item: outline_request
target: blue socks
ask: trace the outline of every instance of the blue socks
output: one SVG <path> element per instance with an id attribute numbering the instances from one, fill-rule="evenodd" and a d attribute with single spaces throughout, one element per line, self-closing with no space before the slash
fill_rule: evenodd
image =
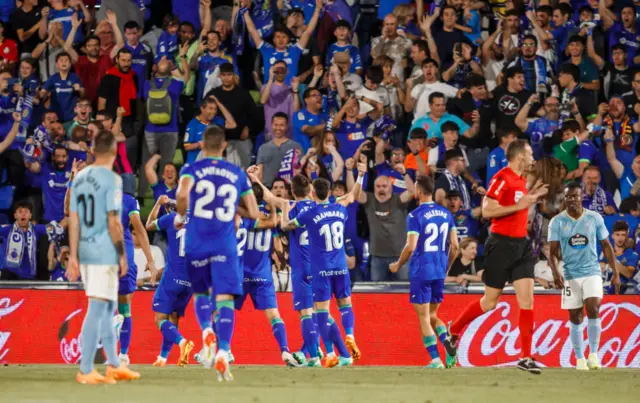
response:
<path id="1" fill-rule="evenodd" d="M 233 332 L 234 324 L 234 302 L 230 300 L 224 301 L 217 301 L 216 306 L 219 314 L 219 318 L 217 326 L 218 334 L 217 333 L 218 341 L 218 346 L 219 350 L 230 351 L 230 344 Z"/>
<path id="2" fill-rule="evenodd" d="M 214 310 L 213 305 L 208 295 L 204 294 L 195 294 L 194 299 L 194 308 L 197 320 L 202 331 L 212 328 L 212 314 Z"/>
<path id="3" fill-rule="evenodd" d="M 346 347 L 346 346 L 342 338 L 340 330 L 337 324 L 332 317 L 329 317 L 330 329 L 329 331 L 331 340 L 334 344 L 338 350 L 339 356 L 349 358 L 350 354 Z"/>
<path id="4" fill-rule="evenodd" d="M 577 359 L 584 359 L 583 338 L 583 331 L 582 324 L 578 324 L 570 323 L 570 337 L 576 358 Z"/>
<path id="5" fill-rule="evenodd" d="M 219 314 L 216 310 L 213 316 L 213 328 L 214 332 L 216 335 L 217 337 L 218 332 L 218 328 Z"/>
<path id="6" fill-rule="evenodd" d="M 444 345 L 446 339 L 448 335 L 448 333 L 446 327 L 442 325 L 438 326 L 437 325 L 435 329 L 434 329 L 438 338 L 443 345 Z"/>
<path id="7" fill-rule="evenodd" d="M 101 337 L 104 348 L 109 364 L 118 366 L 118 361 L 116 349 L 116 341 L 115 334 L 112 322 L 112 313 L 115 307 L 113 302 L 104 301 L 93 299 L 89 299 L 87 313 L 84 320 L 81 332 L 82 342 L 80 370 L 85 375 L 92 372 L 99 337 Z"/>
<path id="8" fill-rule="evenodd" d="M 342 324 L 344 329 L 347 336 L 354 336 L 354 325 L 355 319 L 351 304 L 347 304 L 339 307 L 339 310 L 341 314 Z"/>
<path id="9" fill-rule="evenodd" d="M 271 320 L 272 331 L 275 338 L 279 345 L 281 352 L 289 352 L 287 337 L 286 331 L 284 323 L 282 319 L 278 317 Z"/>
<path id="10" fill-rule="evenodd" d="M 174 324 L 168 320 L 163 320 L 160 324 L 159 328 L 163 335 L 163 339 L 167 341 L 172 343 L 179 344 L 183 339 L 175 324 Z"/>
<path id="11" fill-rule="evenodd" d="M 312 359 L 318 357 L 318 335 L 317 328 L 311 316 L 306 315 L 301 317 L 301 324 L 302 332 L 304 343 L 303 347 Z"/>
<path id="12" fill-rule="evenodd" d="M 598 352 L 600 342 L 601 330 L 601 318 L 595 319 L 588 319 L 587 324 L 587 330 L 590 353 L 594 353 L 597 354 Z"/>
<path id="13" fill-rule="evenodd" d="M 121 354 L 128 354 L 128 350 L 130 345 L 132 329 L 131 306 L 127 303 L 118 303 L 118 310 L 119 314 L 123 315 L 124 320 L 121 327 L 120 334 L 120 350 Z"/>
<path id="14" fill-rule="evenodd" d="M 325 333 L 325 325 L 327 324 L 329 316 L 329 311 L 317 311 L 311 315 L 316 326 L 316 330 L 319 335 L 322 339 L 325 346 L 325 350 L 328 355 L 334 353 L 333 344 L 330 337 L 329 332 L 329 328 Z M 319 344 L 319 338 L 318 340 L 318 346 Z"/>
<path id="15" fill-rule="evenodd" d="M 437 347 L 437 340 L 435 335 L 430 335 L 432 336 L 423 336 L 423 343 L 429 354 L 432 360 L 433 361 L 438 360 L 439 362 L 440 358 L 439 353 Z"/>
<path id="16" fill-rule="evenodd" d="M 172 348 L 174 343 L 170 341 L 166 340 L 167 339 L 163 337 L 161 346 L 160 357 L 167 359 L 170 352 Z"/>

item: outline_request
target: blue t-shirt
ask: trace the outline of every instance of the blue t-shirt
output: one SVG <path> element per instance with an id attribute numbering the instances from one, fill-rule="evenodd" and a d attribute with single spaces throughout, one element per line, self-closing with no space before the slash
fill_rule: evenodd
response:
<path id="1" fill-rule="evenodd" d="M 42 178 L 42 188 L 44 204 L 44 212 L 43 219 L 48 222 L 51 221 L 61 221 L 64 217 L 64 201 L 70 177 L 70 170 L 66 169 L 59 171 L 53 167 L 51 163 L 44 162 L 41 164 Z"/>
<path id="2" fill-rule="evenodd" d="M 90 165 L 78 173 L 72 184 L 70 199 L 70 212 L 78 214 L 80 226 L 79 259 L 79 264 L 114 265 L 118 265 L 118 255 L 111 239 L 108 229 L 108 213 L 113 212 L 121 214 L 123 207 L 122 179 L 111 170 L 105 167 Z"/>
<path id="3" fill-rule="evenodd" d="M 564 265 L 564 278 L 570 280 L 590 276 L 600 276 L 601 270 L 598 261 L 597 245 L 603 240 L 607 239 L 609 235 L 603 219 L 599 213 L 584 209 L 581 217 L 576 220 L 568 215 L 565 211 L 554 217 L 549 224 L 548 242 L 559 241 Z"/>
<path id="4" fill-rule="evenodd" d="M 421 203 L 421 205 L 407 215 L 407 234 L 414 234 L 418 236 L 417 246 L 411 255 L 409 268 L 411 281 L 445 279 L 448 267 L 448 247 L 450 232 L 456 230 L 452 215 L 447 209 L 433 202 Z"/>
<path id="5" fill-rule="evenodd" d="M 329 118 L 328 114 L 321 111 L 318 115 L 314 114 L 304 108 L 295 113 L 293 120 L 293 131 L 294 141 L 301 145 L 304 154 L 311 146 L 311 141 L 309 136 L 302 131 L 303 126 L 315 126 L 327 122 Z"/>
<path id="6" fill-rule="evenodd" d="M 629 229 L 630 237 L 633 237 L 640 221 L 637 217 L 635 217 L 630 214 L 613 214 L 611 215 L 604 215 L 603 218 L 607 229 L 610 234 L 613 234 L 613 228 L 616 222 L 621 221 L 627 222 Z M 640 247 L 640 244 L 637 244 L 637 247 Z"/>
<path id="7" fill-rule="evenodd" d="M 339 204 L 326 202 L 318 204 L 310 209 L 303 212 L 295 218 L 296 225 L 307 228 L 310 243 L 309 252 L 313 275 L 317 275 L 321 270 L 340 270 L 347 269 L 346 259 L 344 249 L 344 230 L 348 215 L 347 209 L 343 206 Z"/>
<path id="8" fill-rule="evenodd" d="M 138 84 L 138 97 L 143 99 L 145 92 L 145 88 L 147 84 L 149 76 L 149 72 L 152 66 L 149 65 L 150 62 L 153 63 L 153 57 L 149 57 L 153 55 L 152 49 L 146 44 L 139 42 L 135 49 L 126 43 L 125 43 L 124 47 L 132 52 L 132 64 L 131 68 L 136 75 Z"/>
<path id="9" fill-rule="evenodd" d="M 507 166 L 508 160 L 507 162 L 505 151 L 502 147 L 498 146 L 491 151 L 488 157 L 487 162 L 486 179 L 486 183 L 489 183 L 494 175 L 503 168 Z"/>
<path id="10" fill-rule="evenodd" d="M 237 255 L 237 247 L 235 223 L 235 215 L 239 201 L 243 196 L 252 192 L 251 184 L 242 168 L 218 158 L 206 158 L 183 167 L 180 177 L 189 177 L 195 182 L 191 190 L 186 239 L 186 255 L 194 254 L 211 256 L 218 255 L 230 260 Z M 202 242 L 202 239 L 215 239 L 216 242 Z"/>
<path id="11" fill-rule="evenodd" d="M 165 195 L 172 200 L 176 200 L 176 196 L 177 186 L 170 188 L 163 180 L 160 180 L 155 184 L 151 186 L 156 203 L 160 196 Z M 160 210 L 159 216 L 163 215 L 165 212 L 164 206 Z"/>
<path id="12" fill-rule="evenodd" d="M 220 56 L 214 56 L 207 52 L 199 57 L 197 67 L 197 75 L 196 98 L 196 105 L 199 106 L 204 95 L 204 90 L 209 76 L 214 73 L 219 66 L 226 63 L 234 64 L 233 60 L 230 56 L 223 54 Z"/>
<path id="13" fill-rule="evenodd" d="M 358 122 L 353 123 L 343 120 L 335 133 L 335 137 L 340 145 L 338 151 L 343 159 L 344 160 L 352 158 L 359 147 L 366 139 L 366 135 L 367 127 Z"/>
<path id="14" fill-rule="evenodd" d="M 571 24 L 565 24 L 561 26 L 557 27 L 551 32 L 555 43 L 555 49 L 566 49 L 567 45 L 568 37 L 569 33 L 574 27 L 574 25 L 570 23 Z M 558 52 L 558 56 L 555 65 L 556 71 L 559 71 L 559 65 L 568 59 L 564 52 Z"/>
<path id="15" fill-rule="evenodd" d="M 578 151 L 578 157 L 579 163 L 585 162 L 591 165 L 598 166 L 602 170 L 607 167 L 606 160 L 603 156 L 603 150 L 599 149 L 591 140 L 586 140 L 581 142 Z"/>
<path id="16" fill-rule="evenodd" d="M 163 216 L 155 221 L 156 228 L 160 231 L 165 231 L 167 235 L 166 263 L 163 276 L 165 275 L 173 279 L 189 279 L 188 275 L 185 257 L 186 228 L 184 227 L 177 231 L 174 225 L 174 219 L 176 214 L 173 212 Z"/>
<path id="17" fill-rule="evenodd" d="M 626 63 L 627 65 L 632 67 L 636 66 L 633 60 L 638 53 L 638 49 L 640 48 L 640 35 L 637 33 L 640 26 L 636 26 L 636 33 L 631 32 L 625 28 L 621 22 L 616 22 L 609 30 L 609 46 L 610 48 L 617 44 L 621 44 L 625 46 L 627 58 Z M 610 61 L 613 61 L 612 56 L 610 53 Z"/>
<path id="18" fill-rule="evenodd" d="M 443 124 L 450 121 L 456 123 L 459 128 L 459 134 L 461 135 L 471 128 L 470 126 L 457 116 L 449 113 L 445 113 L 436 124 L 428 114 L 416 120 L 411 127 L 409 133 L 416 128 L 421 128 L 425 130 L 429 139 L 435 137 L 441 139 L 442 135 L 441 128 Z"/>
<path id="19" fill-rule="evenodd" d="M 82 88 L 82 83 L 79 77 L 74 73 L 70 72 L 65 80 L 62 79 L 60 73 L 57 73 L 51 76 L 44 84 L 43 88 L 47 91 L 51 93 L 51 109 L 56 112 L 61 122 L 67 122 L 73 120 L 75 116 L 74 109 L 78 96 L 73 87 L 75 84 L 79 84 Z"/>
<path id="20" fill-rule="evenodd" d="M 155 58 L 155 63 L 158 63 L 164 56 L 169 61 L 175 62 L 175 58 L 178 51 L 178 38 L 177 34 L 170 34 L 166 31 L 163 31 L 160 36 L 158 40 Z"/>
<path id="21" fill-rule="evenodd" d="M 340 52 L 345 52 L 350 55 L 351 64 L 349 72 L 352 73 L 356 73 L 357 69 L 361 69 L 363 68 L 360 56 L 359 50 L 356 46 L 349 44 L 342 46 L 334 43 L 328 46 L 325 61 L 325 67 L 329 67 L 333 62 L 334 54 Z"/>
<path id="22" fill-rule="evenodd" d="M 199 142 L 202 140 L 202 136 L 204 132 L 210 123 L 201 121 L 198 117 L 194 117 L 187 126 L 184 138 L 184 144 L 190 144 Z M 198 149 L 187 151 L 187 156 L 186 163 L 190 164 L 196 161 L 196 159 L 201 150 Z"/>
<path id="23" fill-rule="evenodd" d="M 145 131 L 153 133 L 166 132 L 178 132 L 178 117 L 177 117 L 179 106 L 179 99 L 184 87 L 184 81 L 171 77 L 172 81 L 167 90 L 169 94 L 173 106 L 172 111 L 172 117 L 170 122 L 165 125 L 155 125 L 147 121 L 145 127 Z M 167 78 L 159 78 L 153 78 L 156 88 L 161 88 Z M 144 99 L 148 99 L 149 93 L 151 87 L 150 80 L 145 84 Z"/>
<path id="24" fill-rule="evenodd" d="M 61 262 L 57 262 L 56 265 L 55 269 L 51 272 L 51 281 L 61 282 L 65 282 L 69 280 L 66 277 L 66 268 L 62 266 Z"/>
<path id="25" fill-rule="evenodd" d="M 472 215 L 470 210 L 461 209 L 453 215 L 454 222 L 458 237 L 459 241 L 467 237 L 477 237 L 479 232 L 479 222 Z"/>
<path id="26" fill-rule="evenodd" d="M 183 0 L 179 1 L 172 1 L 172 13 L 178 17 L 180 22 L 190 22 L 195 28 L 195 32 L 198 32 L 200 29 L 201 20 L 199 11 L 200 11 L 200 0 Z"/>
<path id="27" fill-rule="evenodd" d="M 75 10 L 72 6 L 61 10 L 56 10 L 50 7 L 50 11 L 48 17 L 48 22 L 56 21 L 62 23 L 63 29 L 63 37 L 65 41 L 72 30 L 72 17 L 74 13 L 78 13 L 78 18 L 81 20 L 85 19 L 82 10 Z M 82 25 L 77 30 L 73 43 L 79 43 L 84 41 L 84 35 Z"/>
<path id="28" fill-rule="evenodd" d="M 622 175 L 620 179 L 620 195 L 622 200 L 623 200 L 631 196 L 631 190 L 634 184 L 637 179 L 631 168 L 625 167 Z"/>
<path id="29" fill-rule="evenodd" d="M 283 61 L 287 64 L 288 73 L 285 79 L 285 83 L 290 86 L 291 82 L 291 79 L 298 75 L 298 66 L 299 60 L 304 50 L 297 44 L 289 46 L 284 52 L 277 51 L 271 44 L 263 41 L 262 45 L 259 48 L 263 59 L 264 71 L 263 69 L 264 78 L 263 82 L 267 84 L 270 74 L 270 67 L 277 61 Z"/>

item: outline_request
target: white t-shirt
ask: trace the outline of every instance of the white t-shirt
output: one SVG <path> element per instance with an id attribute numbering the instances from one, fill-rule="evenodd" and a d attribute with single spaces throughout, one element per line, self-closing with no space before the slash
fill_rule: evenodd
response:
<path id="1" fill-rule="evenodd" d="M 150 272 L 145 270 L 147 262 L 146 256 L 145 255 L 141 248 L 135 248 L 134 253 L 134 260 L 136 265 L 138 269 L 137 276 L 137 280 L 148 280 L 150 277 Z M 162 251 L 159 247 L 154 245 L 150 245 L 150 247 L 156 269 L 160 270 L 159 269 L 165 266 L 165 258 Z"/>
<path id="2" fill-rule="evenodd" d="M 427 164 L 432 172 L 436 172 L 441 173 L 445 171 L 442 169 L 436 171 L 436 167 L 438 163 L 439 149 L 438 147 L 434 147 L 429 150 Z M 465 163 L 465 167 L 469 166 L 468 158 L 466 152 L 463 147 L 459 147 L 462 152 Z"/>
<path id="3" fill-rule="evenodd" d="M 419 84 L 412 89 L 410 96 L 416 100 L 414 106 L 414 121 L 426 115 L 430 110 L 428 98 L 433 92 L 440 92 L 444 94 L 446 99 L 455 97 L 457 95 L 458 89 L 448 84 L 437 81 L 438 82 L 426 84 L 428 83 Z"/>
<path id="4" fill-rule="evenodd" d="M 363 87 L 362 78 L 358 75 L 354 73 L 350 73 L 342 77 L 342 78 L 345 89 L 352 92 L 356 92 L 357 91 Z"/>
<path id="5" fill-rule="evenodd" d="M 383 104 L 383 107 L 387 107 L 390 106 L 390 99 L 388 91 L 383 87 L 379 87 L 374 91 L 370 90 L 364 86 L 354 93 L 357 97 L 362 96 L 371 100 L 374 100 Z M 360 108 L 359 113 L 363 114 L 371 112 L 374 108 L 366 102 L 359 101 Z"/>

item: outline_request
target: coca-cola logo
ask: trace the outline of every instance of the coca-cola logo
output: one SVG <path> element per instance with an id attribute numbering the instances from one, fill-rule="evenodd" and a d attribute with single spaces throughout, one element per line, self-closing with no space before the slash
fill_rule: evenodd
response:
<path id="1" fill-rule="evenodd" d="M 0 298 L 0 318 L 7 316 L 16 311 L 23 303 L 25 299 L 22 299 L 16 303 L 12 305 L 11 301 L 8 297 Z M 8 331 L 0 331 L 0 363 L 4 361 L 6 357 L 10 350 L 7 346 L 8 346 L 8 341 L 12 333 Z"/>
<path id="2" fill-rule="evenodd" d="M 61 356 L 65 363 L 72 364 L 79 362 L 81 355 L 81 337 L 80 332 L 82 324 L 82 318 L 80 315 L 83 309 L 77 309 L 67 316 L 59 329 L 58 334 L 60 352 Z"/>
<path id="3" fill-rule="evenodd" d="M 491 311 L 472 321 L 460 339 L 458 356 L 461 366 L 505 366 L 515 364 L 520 357 L 519 332 L 515 315 L 511 315 L 512 306 L 505 302 L 500 302 L 495 310 Z M 630 303 L 606 303 L 602 305 L 600 313 L 602 326 L 602 331 L 599 355 L 603 366 L 640 368 L 640 307 Z M 538 317 L 532 341 L 532 354 L 543 366 L 554 366 L 571 367 L 575 365 L 575 359 L 569 333 L 570 324 L 567 314 L 563 310 L 566 320 L 546 319 L 542 323 Z M 619 327 L 624 324 L 634 324 L 635 328 L 630 331 L 621 332 Z M 585 331 L 583 345 L 588 355 L 588 344 Z"/>

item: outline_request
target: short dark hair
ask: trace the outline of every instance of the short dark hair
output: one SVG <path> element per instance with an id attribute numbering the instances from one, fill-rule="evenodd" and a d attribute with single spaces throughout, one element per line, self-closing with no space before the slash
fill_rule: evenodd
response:
<path id="1" fill-rule="evenodd" d="M 224 64 L 220 65 L 220 74 L 225 73 L 235 73 L 233 65 L 230 63 L 222 63 Z"/>
<path id="2" fill-rule="evenodd" d="M 263 201 L 264 194 L 262 186 L 258 183 L 256 182 L 252 182 L 251 186 L 257 202 L 260 203 Z"/>
<path id="3" fill-rule="evenodd" d="M 412 129 L 410 133 L 410 139 L 419 139 L 423 138 L 426 139 L 427 137 L 427 133 L 423 128 L 417 127 L 413 129 Z"/>
<path id="4" fill-rule="evenodd" d="M 459 125 L 452 121 L 448 121 L 444 123 L 443 123 L 441 127 L 441 133 L 443 133 L 451 131 L 459 132 L 460 128 L 459 129 Z"/>
<path id="5" fill-rule="evenodd" d="M 205 98 L 201 100 L 200 109 L 205 109 L 208 105 L 212 104 L 216 104 L 217 105 L 215 101 L 212 98 L 206 97 Z"/>
<path id="6" fill-rule="evenodd" d="M 432 64 L 437 68 L 439 68 L 439 64 L 436 60 L 429 57 L 422 62 L 421 68 L 422 67 L 424 67 L 430 64 Z"/>
<path id="7" fill-rule="evenodd" d="M 586 4 L 582 6 L 578 9 L 578 15 L 579 15 L 586 11 L 590 12 L 593 16 L 595 14 L 593 9 L 587 4 Z"/>
<path id="8" fill-rule="evenodd" d="M 429 50 L 427 42 L 424 40 L 420 39 L 413 42 L 412 46 L 416 46 L 419 50 L 425 52 L 426 56 L 427 55 L 429 54 Z"/>
<path id="9" fill-rule="evenodd" d="M 582 191 L 582 186 L 579 182 L 575 181 L 572 181 L 565 185 L 565 192 L 569 192 L 569 191 L 578 189 L 578 190 Z"/>
<path id="10" fill-rule="evenodd" d="M 290 38 L 292 37 L 292 32 L 284 25 L 280 24 L 276 24 L 274 28 L 274 34 L 277 33 L 282 33 L 286 35 Z"/>
<path id="11" fill-rule="evenodd" d="M 71 61 L 72 60 L 70 54 L 65 51 L 62 51 L 56 55 L 56 64 L 61 58 L 66 57 Z"/>
<path id="12" fill-rule="evenodd" d="M 286 113 L 282 112 L 276 112 L 272 117 L 271 121 L 273 122 L 275 118 L 280 118 L 285 119 L 285 120 L 288 124 L 289 120 L 289 116 Z"/>
<path id="13" fill-rule="evenodd" d="M 278 182 L 282 182 L 285 186 L 286 188 L 286 182 L 283 178 L 279 177 L 277 177 L 272 181 L 271 188 L 273 188 L 274 184 Z"/>
<path id="14" fill-rule="evenodd" d="M 114 146 L 116 142 L 115 137 L 112 132 L 104 130 L 94 137 L 94 150 L 96 154 L 105 154 L 111 151 Z"/>
<path id="15" fill-rule="evenodd" d="M 103 116 L 104 119 L 102 120 L 113 120 L 113 116 L 106 110 L 101 110 L 103 111 L 97 111 L 96 114 L 96 118 L 99 116 Z"/>
<path id="16" fill-rule="evenodd" d="M 561 128 L 561 132 L 564 133 L 567 131 L 571 131 L 573 132 L 582 130 L 580 125 L 576 120 L 572 119 L 564 122 Z"/>
<path id="17" fill-rule="evenodd" d="M 23 200 L 19 200 L 14 203 L 14 212 L 21 208 L 27 209 L 31 212 L 33 212 L 33 207 L 30 201 L 25 199 L 21 199 Z"/>
<path id="18" fill-rule="evenodd" d="M 116 59 L 119 59 L 122 54 L 128 54 L 132 56 L 132 53 L 128 48 L 124 47 L 119 50 L 118 51 L 116 55 Z"/>
<path id="19" fill-rule="evenodd" d="M 428 102 L 430 105 L 434 103 L 435 99 L 440 98 L 444 99 L 445 97 L 443 93 L 441 92 L 435 91 L 430 94 L 428 98 Z"/>
<path id="20" fill-rule="evenodd" d="M 294 176 L 291 180 L 291 186 L 293 195 L 297 197 L 305 197 L 309 195 L 310 190 L 309 186 L 310 182 L 306 176 L 298 174 Z"/>
<path id="21" fill-rule="evenodd" d="M 580 71 L 578 67 L 571 63 L 566 63 L 561 65 L 560 69 L 559 74 L 567 74 L 572 76 L 573 80 L 577 83 L 579 82 L 580 78 Z"/>
<path id="22" fill-rule="evenodd" d="M 222 39 L 220 33 L 218 31 L 210 30 L 207 33 L 206 31 L 206 36 L 210 35 L 211 34 L 216 35 L 221 42 Z"/>
<path id="23" fill-rule="evenodd" d="M 303 99 L 305 100 L 311 97 L 311 93 L 314 91 L 319 91 L 317 88 L 313 87 L 309 87 L 304 91 L 303 95 Z"/>
<path id="24" fill-rule="evenodd" d="M 86 37 L 85 42 L 85 46 L 90 40 L 94 40 L 98 41 L 99 46 L 101 43 L 101 41 L 99 37 L 95 35 L 90 35 Z"/>
<path id="25" fill-rule="evenodd" d="M 381 66 L 377 65 L 373 65 L 369 67 L 367 71 L 366 76 L 371 82 L 375 84 L 379 84 L 383 81 L 384 77 L 384 74 Z"/>
<path id="26" fill-rule="evenodd" d="M 336 28 L 343 27 L 349 29 L 350 31 L 352 30 L 352 26 L 351 25 L 348 21 L 343 19 L 340 19 L 336 22 L 335 27 Z M 298 9 L 298 10 L 302 11 L 299 9 Z"/>
<path id="27" fill-rule="evenodd" d="M 462 200 L 462 194 L 460 191 L 456 190 L 451 190 L 447 192 L 445 197 L 446 199 L 461 198 Z"/>
<path id="28" fill-rule="evenodd" d="M 525 74 L 523 68 L 519 66 L 515 66 L 513 67 L 507 68 L 505 72 L 505 79 L 509 79 L 513 78 L 517 75 L 521 74 L 523 75 Z"/>
<path id="29" fill-rule="evenodd" d="M 163 23 L 162 25 L 165 30 L 170 26 L 175 25 L 179 25 L 180 21 L 178 16 L 173 14 L 166 14 L 163 19 Z"/>
<path id="30" fill-rule="evenodd" d="M 313 181 L 313 185 L 316 196 L 319 200 L 324 200 L 328 197 L 331 186 L 330 182 L 326 179 L 322 178 L 318 178 Z"/>
<path id="31" fill-rule="evenodd" d="M 628 232 L 629 230 L 629 225 L 626 221 L 622 220 L 619 220 L 618 222 L 617 220 L 613 226 L 612 233 L 618 232 L 621 231 Z"/>
<path id="32" fill-rule="evenodd" d="M 536 12 L 541 12 L 545 13 L 549 16 L 552 16 L 553 12 L 553 8 L 552 7 L 547 5 L 542 5 L 544 6 L 538 6 Z"/>
<path id="33" fill-rule="evenodd" d="M 584 47 L 585 43 L 585 39 L 579 35 L 572 35 L 567 42 L 567 44 L 578 43 L 582 44 Z"/>
<path id="34" fill-rule="evenodd" d="M 518 139 L 508 144 L 506 151 L 506 155 L 507 161 L 513 161 L 515 157 L 523 153 L 525 149 L 529 144 L 526 140 L 522 139 Z"/>
<path id="35" fill-rule="evenodd" d="M 448 162 L 453 159 L 458 158 L 464 158 L 464 156 L 462 152 L 458 147 L 445 151 L 445 162 Z"/>
<path id="36" fill-rule="evenodd" d="M 127 21 L 124 25 L 124 31 L 126 31 L 128 29 L 134 29 L 141 30 L 141 26 L 139 25 L 137 21 L 133 20 L 129 20 L 131 21 Z"/>
<path id="37" fill-rule="evenodd" d="M 523 37 L 523 43 L 526 40 L 533 40 L 537 47 L 538 43 L 538 40 L 536 36 L 532 34 L 528 34 Z"/>
<path id="38" fill-rule="evenodd" d="M 182 21 L 179 25 L 180 28 L 184 26 L 188 26 L 191 27 L 195 34 L 195 28 L 193 24 L 191 22 L 187 21 Z"/>
<path id="39" fill-rule="evenodd" d="M 620 205 L 619 212 L 623 214 L 629 214 L 634 210 L 640 210 L 640 199 L 636 196 L 631 196 L 621 201 Z"/>
<path id="40" fill-rule="evenodd" d="M 426 175 L 422 175 L 424 176 L 419 176 L 416 180 L 416 186 L 425 194 L 433 194 L 435 185 L 433 180 L 430 176 Z"/>
<path id="41" fill-rule="evenodd" d="M 61 144 L 55 144 L 53 148 L 53 152 L 52 155 L 55 155 L 56 151 L 59 150 L 64 150 L 68 155 L 68 151 L 66 147 Z"/>
<path id="42" fill-rule="evenodd" d="M 514 16 L 519 17 L 520 14 L 519 14 L 517 10 L 513 9 L 509 9 L 511 10 L 507 10 L 504 14 L 505 17 Z"/>
<path id="43" fill-rule="evenodd" d="M 496 138 L 500 144 L 502 139 L 508 137 L 509 135 L 513 135 L 517 138 L 523 137 L 522 136 L 522 131 L 516 128 L 513 128 L 508 130 L 498 129 L 496 132 Z"/>
<path id="44" fill-rule="evenodd" d="M 486 81 L 484 77 L 478 74 L 471 73 L 468 77 L 466 81 L 466 84 L 467 88 L 477 87 L 480 86 L 486 86 Z"/>
<path id="45" fill-rule="evenodd" d="M 613 54 L 613 51 L 620 50 L 624 52 L 626 55 L 627 51 L 626 47 L 622 44 L 619 43 L 611 47 L 611 51 Z"/>
<path id="46" fill-rule="evenodd" d="M 211 151 L 221 151 L 223 147 L 226 139 L 224 130 L 220 127 L 216 125 L 209 125 L 205 130 L 203 134 L 204 149 Z"/>
<path id="47" fill-rule="evenodd" d="M 342 180 L 338 180 L 334 182 L 333 187 L 334 190 L 338 188 L 343 188 L 345 191 L 346 194 L 347 188 L 346 182 L 345 182 Z"/>
<path id="48" fill-rule="evenodd" d="M 559 10 L 561 14 L 566 15 L 568 16 L 572 14 L 572 8 L 569 4 L 563 3 L 559 3 L 555 8 L 555 10 Z"/>

